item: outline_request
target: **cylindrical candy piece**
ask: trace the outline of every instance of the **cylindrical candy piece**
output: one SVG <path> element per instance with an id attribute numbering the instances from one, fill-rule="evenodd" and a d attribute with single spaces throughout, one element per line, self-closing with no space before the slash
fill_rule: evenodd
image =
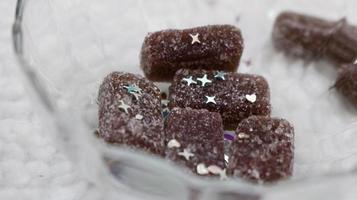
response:
<path id="1" fill-rule="evenodd" d="M 307 15 L 300 14 L 292 12 L 282 12 L 277 18 L 273 30 L 272 36 L 274 45 L 277 49 L 282 51 L 289 55 L 311 59 L 326 57 L 337 63 L 352 63 L 357 57 L 357 27 L 349 25 L 346 19 L 342 19 L 337 21 L 329 21 L 319 18 Z"/>
<path id="2" fill-rule="evenodd" d="M 238 67 L 243 50 L 243 41 L 241 33 L 239 29 L 230 25 L 210 25 L 177 31 L 172 29 L 149 33 L 146 37 L 142 46 L 141 55 L 141 66 L 147 78 L 153 81 L 171 81 L 176 71 L 183 68 L 194 69 L 207 69 L 227 71 L 236 71 Z"/>
<path id="3" fill-rule="evenodd" d="M 328 46 L 326 50 L 326 56 L 334 61 L 338 63 L 347 64 L 353 63 L 357 58 L 357 27 L 349 25 L 345 19 L 339 21 L 338 30 L 334 32 L 329 41 Z"/>
<path id="4" fill-rule="evenodd" d="M 352 64 L 343 66 L 340 70 L 338 77 L 335 84 L 336 89 L 343 95 L 355 106 L 357 106 L 357 62 L 356 64 Z"/>
<path id="5" fill-rule="evenodd" d="M 335 23 L 324 20 L 314 17 L 306 15 L 296 13 L 292 12 L 282 12 L 277 18 L 274 25 L 273 30 L 272 36 L 274 45 L 277 49 L 282 51 L 289 55 L 297 57 L 301 57 L 309 59 L 321 58 L 324 54 L 328 45 L 329 40 L 336 27 Z"/>
<path id="6" fill-rule="evenodd" d="M 166 158 L 174 161 L 182 166 L 186 166 L 191 171 L 199 175 L 225 175 L 225 171 L 224 158 L 223 127 L 222 120 L 219 114 L 220 113 L 210 112 L 204 109 L 197 110 L 189 108 L 174 108 L 168 117 L 165 130 L 166 144 Z"/>
<path id="7" fill-rule="evenodd" d="M 163 155 L 164 149 L 164 130 L 163 119 L 161 111 L 160 91 L 154 84 L 141 76 L 128 73 L 116 72 L 111 72 L 104 80 L 100 87 L 98 96 L 99 112 L 99 136 L 109 143 L 114 143 L 128 146 L 147 151 L 156 154 Z"/>
<path id="8" fill-rule="evenodd" d="M 271 182 L 286 178 L 292 175 L 293 167 L 294 143 L 294 130 L 292 126 L 289 122 L 283 119 L 258 116 L 252 116 L 242 121 L 236 129 L 236 137 L 231 146 L 231 155 L 227 169 L 227 173 L 235 177 L 240 177 L 247 180 L 255 182 Z"/>
<path id="9" fill-rule="evenodd" d="M 256 75 L 233 73 L 218 71 L 196 70 L 180 69 L 182 70 L 177 71 L 172 84 L 169 89 L 169 108 L 180 107 L 182 108 L 189 107 L 196 109 L 206 109 L 212 112 L 216 112 L 220 113 L 226 130 L 233 130 L 236 128 L 240 121 L 252 115 L 270 115 L 271 110 L 269 85 L 263 76 Z"/>

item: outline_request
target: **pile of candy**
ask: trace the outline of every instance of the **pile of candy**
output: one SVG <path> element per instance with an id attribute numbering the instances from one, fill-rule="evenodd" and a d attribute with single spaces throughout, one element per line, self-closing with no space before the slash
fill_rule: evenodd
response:
<path id="1" fill-rule="evenodd" d="M 357 106 L 357 26 L 350 25 L 345 18 L 337 21 L 329 21 L 312 16 L 304 15 L 293 12 L 283 12 L 278 16 L 273 29 L 273 38 L 274 46 L 279 50 L 290 56 L 299 57 L 309 60 L 322 58 L 326 58 L 332 61 L 335 65 L 340 66 L 340 73 L 339 73 L 334 87 L 351 102 L 355 106 Z"/>
<path id="2" fill-rule="evenodd" d="M 264 77 L 257 75 L 236 73 L 243 50 L 243 40 L 239 29 L 229 25 L 213 25 L 182 30 L 166 30 L 148 34 L 144 41 L 141 51 L 141 65 L 146 78 L 128 73 L 120 72 L 113 72 L 105 78 L 100 88 L 98 97 L 99 109 L 99 136 L 109 143 L 124 145 L 149 152 L 172 161 L 185 168 L 189 172 L 204 176 L 218 176 L 222 179 L 229 177 L 238 177 L 255 182 L 271 182 L 287 178 L 292 175 L 293 165 L 294 143 L 294 130 L 291 124 L 283 119 L 270 117 L 271 110 L 269 85 Z M 159 89 L 150 81 L 162 81 L 171 82 L 167 107 L 169 114 L 162 115 L 163 108 Z M 235 130 L 235 134 L 225 137 L 225 130 Z"/>

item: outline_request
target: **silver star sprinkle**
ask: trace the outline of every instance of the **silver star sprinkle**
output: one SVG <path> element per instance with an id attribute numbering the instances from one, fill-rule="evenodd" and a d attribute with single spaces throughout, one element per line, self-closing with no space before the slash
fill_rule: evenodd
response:
<path id="1" fill-rule="evenodd" d="M 136 93 L 132 93 L 130 94 L 134 95 L 135 99 L 138 100 L 141 95 L 142 94 Z"/>
<path id="2" fill-rule="evenodd" d="M 226 73 L 221 71 L 218 71 L 215 75 L 214 77 L 222 80 L 225 80 L 225 77 Z"/>
<path id="3" fill-rule="evenodd" d="M 256 101 L 256 94 L 252 94 L 250 95 L 245 95 L 246 99 L 250 102 L 253 103 Z"/>
<path id="4" fill-rule="evenodd" d="M 175 139 L 171 139 L 168 143 L 168 145 L 167 143 L 168 148 L 178 148 L 182 145 Z"/>
<path id="5" fill-rule="evenodd" d="M 179 152 L 178 155 L 181 156 L 182 156 L 187 160 L 191 159 L 189 158 L 192 157 L 195 155 L 189 151 L 191 150 L 185 149 L 184 148 L 183 152 Z"/>
<path id="6" fill-rule="evenodd" d="M 199 33 L 194 34 L 196 35 L 190 34 L 189 34 L 192 39 L 191 45 L 192 44 L 193 44 L 197 42 L 197 43 L 201 43 L 198 37 L 199 37 Z"/>
<path id="7" fill-rule="evenodd" d="M 135 117 L 136 119 L 141 120 L 143 119 L 143 116 L 140 114 L 136 114 Z"/>
<path id="8" fill-rule="evenodd" d="M 192 79 L 192 76 L 190 76 L 186 78 L 181 79 L 186 82 L 187 82 L 187 85 L 190 86 L 192 84 L 197 84 L 197 82 Z"/>
<path id="9" fill-rule="evenodd" d="M 205 86 L 206 83 L 211 83 L 212 81 L 208 79 L 207 78 L 207 74 L 205 74 L 202 78 L 198 78 L 196 79 L 202 83 L 202 86 Z"/>
<path id="10" fill-rule="evenodd" d="M 196 166 L 196 170 L 198 174 L 203 175 L 210 173 L 209 172 L 204 163 L 201 163 Z"/>
<path id="11" fill-rule="evenodd" d="M 216 104 L 215 97 L 216 96 L 204 96 L 207 98 L 206 103 L 206 104 L 211 103 L 212 103 Z"/>
<path id="12" fill-rule="evenodd" d="M 225 180 L 227 179 L 226 170 L 227 169 L 222 169 L 218 166 L 214 165 L 210 165 L 207 169 L 209 172 L 215 175 L 219 175 L 220 176 L 220 180 Z"/>
<path id="13" fill-rule="evenodd" d="M 227 180 L 228 178 L 226 173 L 226 169 L 224 169 L 219 173 L 220 177 L 220 180 Z"/>
<path id="14" fill-rule="evenodd" d="M 123 100 L 120 100 L 121 105 L 119 105 L 119 108 L 123 109 L 125 112 L 126 113 L 128 113 L 128 109 L 131 108 L 129 105 L 125 104 Z"/>

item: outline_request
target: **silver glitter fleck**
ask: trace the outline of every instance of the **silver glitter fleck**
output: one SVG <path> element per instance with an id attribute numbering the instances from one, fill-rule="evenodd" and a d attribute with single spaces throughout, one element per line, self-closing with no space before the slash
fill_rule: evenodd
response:
<path id="1" fill-rule="evenodd" d="M 207 98 L 206 103 L 206 104 L 211 103 L 212 103 L 216 104 L 215 97 L 216 96 L 204 96 Z"/>
<path id="2" fill-rule="evenodd" d="M 119 108 L 123 109 L 125 112 L 126 113 L 128 113 L 128 109 L 131 108 L 129 105 L 125 104 L 123 100 L 120 100 L 121 105 L 119 105 Z"/>
<path id="3" fill-rule="evenodd" d="M 192 76 L 187 77 L 189 78 L 183 78 L 182 80 L 186 82 L 187 82 L 187 86 L 190 86 L 192 84 L 197 84 L 197 82 L 192 79 Z"/>
<path id="4" fill-rule="evenodd" d="M 254 103 L 255 102 L 257 97 L 256 98 L 256 94 L 252 94 L 250 95 L 245 95 L 246 98 L 249 102 Z"/>
<path id="5" fill-rule="evenodd" d="M 201 43 L 198 37 L 199 37 L 199 33 L 194 34 L 196 35 L 190 34 L 189 34 L 192 39 L 191 45 L 192 44 L 193 44 L 197 42 L 197 43 Z"/>
<path id="6" fill-rule="evenodd" d="M 185 149 L 184 148 L 183 152 L 179 152 L 178 155 L 181 156 L 182 156 L 187 160 L 191 159 L 189 158 L 192 157 L 195 155 L 189 151 L 191 150 Z"/>
<path id="7" fill-rule="evenodd" d="M 222 71 L 218 71 L 215 75 L 214 77 L 222 80 L 225 80 L 225 77 L 226 73 Z"/>
<path id="8" fill-rule="evenodd" d="M 197 80 L 201 82 L 202 86 L 205 86 L 207 82 L 208 83 L 211 83 L 212 81 L 208 79 L 207 78 L 207 74 L 206 74 L 201 78 L 197 78 Z"/>
<path id="9" fill-rule="evenodd" d="M 237 137 L 240 139 L 246 139 L 250 137 L 250 136 L 245 133 L 241 132 L 239 133 L 238 133 Z"/>
<path id="10" fill-rule="evenodd" d="M 144 117 L 140 114 L 136 114 L 135 118 L 139 120 L 142 120 L 143 118 Z"/>
<path id="11" fill-rule="evenodd" d="M 224 159 L 227 166 L 229 162 L 229 156 L 225 154 L 224 155 Z"/>
<path id="12" fill-rule="evenodd" d="M 170 148 L 179 148 L 181 146 L 179 142 L 175 139 L 172 139 L 168 142 L 167 147 Z"/>
<path id="13" fill-rule="evenodd" d="M 356 60 L 355 59 L 354 64 L 357 64 L 357 57 Z"/>
<path id="14" fill-rule="evenodd" d="M 210 173 L 209 172 L 204 163 L 201 163 L 197 165 L 196 170 L 198 174 L 203 175 Z"/>

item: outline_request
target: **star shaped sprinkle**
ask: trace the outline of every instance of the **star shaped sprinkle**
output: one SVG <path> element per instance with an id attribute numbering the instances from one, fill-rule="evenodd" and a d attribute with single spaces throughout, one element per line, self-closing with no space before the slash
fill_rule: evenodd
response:
<path id="1" fill-rule="evenodd" d="M 181 79 L 186 82 L 187 82 L 187 86 L 190 86 L 192 84 L 197 84 L 197 82 L 192 79 L 192 76 L 190 76 L 186 78 Z"/>
<path id="2" fill-rule="evenodd" d="M 195 155 L 189 151 L 191 150 L 185 149 L 184 148 L 183 152 L 179 152 L 178 155 L 181 156 L 182 156 L 187 160 L 191 159 L 189 158 L 192 157 Z"/>
<path id="3" fill-rule="evenodd" d="M 225 77 L 226 73 L 222 71 L 218 71 L 215 75 L 214 78 L 221 79 L 221 80 L 225 80 Z"/>
<path id="4" fill-rule="evenodd" d="M 202 78 L 198 78 L 196 79 L 202 83 L 202 86 L 205 86 L 206 83 L 211 83 L 212 81 L 208 79 L 207 78 L 207 74 L 205 74 Z"/>
<path id="5" fill-rule="evenodd" d="M 124 86 L 125 89 L 127 89 L 128 93 L 132 94 L 133 96 L 134 94 L 135 99 L 138 100 L 142 93 L 142 89 L 137 86 L 135 85 L 137 84 L 131 84 L 127 86 Z"/>
<path id="6" fill-rule="evenodd" d="M 167 147 L 170 148 L 178 148 L 182 145 L 175 139 L 172 139 L 168 142 Z"/>
<path id="7" fill-rule="evenodd" d="M 209 172 L 215 175 L 219 175 L 220 176 L 220 180 L 225 180 L 227 179 L 226 170 L 227 169 L 222 169 L 218 166 L 214 165 L 210 165 L 207 169 Z"/>
<path id="8" fill-rule="evenodd" d="M 129 105 L 125 104 L 123 100 L 120 100 L 121 105 L 119 105 L 119 108 L 123 109 L 125 112 L 126 113 L 128 113 L 128 109 L 131 108 Z"/>
<path id="9" fill-rule="evenodd" d="M 131 84 L 127 86 L 124 86 L 125 90 L 126 88 L 128 92 L 131 93 L 136 93 L 141 94 L 142 89 L 137 86 L 135 85 L 137 84 Z"/>
<path id="10" fill-rule="evenodd" d="M 216 96 L 204 96 L 207 98 L 206 103 L 206 104 L 211 103 L 212 103 L 216 104 L 215 97 Z"/>
<path id="11" fill-rule="evenodd" d="M 134 95 L 135 99 L 138 100 L 141 95 L 142 94 L 136 93 L 132 93 L 130 94 Z"/>
<path id="12" fill-rule="evenodd" d="M 197 43 L 201 43 L 198 37 L 199 37 L 199 33 L 194 34 L 196 35 L 190 34 L 189 34 L 192 39 L 192 40 L 191 44 L 195 44 L 197 41 Z"/>
<path id="13" fill-rule="evenodd" d="M 252 94 L 250 95 L 245 95 L 246 99 L 250 102 L 253 103 L 256 101 L 256 94 Z"/>
<path id="14" fill-rule="evenodd" d="M 222 169 L 224 170 L 221 170 L 220 174 L 219 172 L 220 180 L 227 180 L 228 178 L 226 173 L 226 169 Z"/>

